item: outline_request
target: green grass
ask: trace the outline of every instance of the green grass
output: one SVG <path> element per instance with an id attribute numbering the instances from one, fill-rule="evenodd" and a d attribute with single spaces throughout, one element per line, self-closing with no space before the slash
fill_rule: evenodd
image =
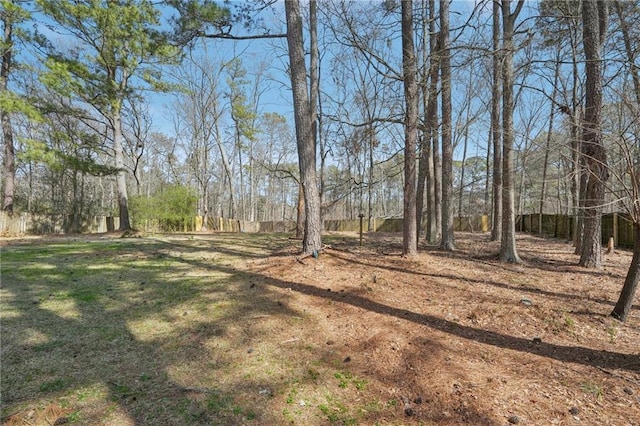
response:
<path id="1" fill-rule="evenodd" d="M 332 358 L 319 360 L 316 347 L 300 342 L 279 343 L 291 339 L 288 334 L 270 341 L 265 337 L 280 331 L 283 326 L 296 330 L 314 326 L 303 311 L 290 308 L 269 286 L 261 283 L 264 278 L 238 267 L 294 244 L 286 235 L 244 235 L 224 234 L 205 239 L 174 235 L 135 239 L 91 238 L 36 240 L 2 247 L 2 280 L 0 312 L 2 319 L 2 404 L 0 418 L 10 415 L 54 403 L 72 410 L 67 417 L 69 424 L 191 424 L 195 425 L 260 424 L 357 424 L 362 414 L 393 409 L 377 403 L 348 404 L 351 393 L 364 390 L 367 381 L 343 370 L 336 373 L 342 363 Z"/>
<path id="2" fill-rule="evenodd" d="M 51 381 L 48 381 L 40 385 L 38 390 L 42 393 L 59 391 L 67 387 L 67 385 L 63 379 L 59 378 L 58 378 Z"/>
<path id="3" fill-rule="evenodd" d="M 333 425 L 341 425 L 346 426 L 359 424 L 357 418 L 350 413 L 348 408 L 341 402 L 329 396 L 326 404 L 319 404 L 318 407 L 323 416 Z"/>
<path id="4" fill-rule="evenodd" d="M 338 387 L 343 389 L 347 388 L 349 384 L 353 384 L 357 390 L 361 391 L 365 389 L 367 381 L 363 379 L 354 376 L 348 372 L 338 372 L 333 375 L 338 381 Z"/>
<path id="5" fill-rule="evenodd" d="M 268 386 L 273 395 L 284 394 L 289 382 L 275 373 L 290 369 L 288 358 L 262 349 L 259 356 L 248 356 L 247 347 L 271 332 L 251 318 L 257 316 L 274 317 L 274 325 L 305 316 L 300 312 L 287 312 L 268 290 L 251 291 L 247 283 L 261 279 L 236 268 L 237 263 L 260 258 L 291 244 L 287 236 L 229 235 L 204 239 L 175 236 L 134 239 L 68 239 L 36 240 L 2 247 L 2 303 L 0 307 L 2 318 L 2 419 L 22 411 L 56 402 L 72 408 L 71 423 L 199 424 L 276 423 L 282 420 L 282 408 L 268 405 L 282 400 L 266 397 L 258 391 Z M 305 369 L 292 373 L 309 385 L 321 377 L 319 369 Z M 302 413 L 293 409 L 294 418 Z"/>

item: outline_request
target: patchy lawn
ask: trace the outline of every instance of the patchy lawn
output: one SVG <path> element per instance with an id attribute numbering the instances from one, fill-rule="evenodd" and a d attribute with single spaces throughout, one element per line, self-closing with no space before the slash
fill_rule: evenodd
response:
<path id="1" fill-rule="evenodd" d="M 202 234 L 123 238 L 100 236 L 1 240 L 1 382 L 2 421 L 6 424 L 169 425 L 329 425 L 417 424 L 434 425 L 576 424 L 587 425 L 640 425 L 640 307 L 636 304 L 626 325 L 609 318 L 632 256 L 622 250 L 606 257 L 604 270 L 594 271 L 578 268 L 570 244 L 521 235 L 517 241 L 524 265 L 502 265 L 495 260 L 499 248 L 484 235 L 457 234 L 458 251 L 448 254 L 423 245 L 417 258 L 402 259 L 399 234 L 369 234 L 362 249 L 355 234 L 331 234 L 324 237 L 329 247 L 317 258 L 298 258 L 299 242 L 282 235 Z"/>

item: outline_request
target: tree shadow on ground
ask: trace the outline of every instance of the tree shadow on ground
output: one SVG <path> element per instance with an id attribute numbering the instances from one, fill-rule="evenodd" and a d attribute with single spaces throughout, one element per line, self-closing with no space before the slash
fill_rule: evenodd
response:
<path id="1" fill-rule="evenodd" d="M 216 373 L 227 371 L 238 363 L 238 357 L 255 358 L 250 349 L 261 336 L 261 328 L 252 318 L 256 316 L 296 316 L 299 312 L 291 311 L 270 292 L 250 292 L 244 274 L 226 266 L 222 278 L 208 277 L 206 285 L 200 285 L 191 278 L 171 276 L 170 268 L 180 269 L 174 265 L 191 266 L 179 257 L 167 254 L 176 249 L 173 244 L 155 240 L 139 241 L 120 241 L 100 243 L 89 243 L 84 247 L 70 246 L 58 241 L 31 249 L 29 257 L 14 264 L 11 271 L 4 269 L 11 258 L 9 250 L 4 249 L 2 290 L 3 298 L 2 351 L 3 376 L 2 387 L 3 416 L 14 414 L 3 410 L 33 409 L 27 405 L 61 398 L 73 400 L 81 424 L 109 423 L 122 425 L 181 424 L 233 425 L 246 423 L 247 418 L 272 425 L 278 421 L 261 410 L 260 399 L 270 398 L 258 392 L 263 389 L 278 393 L 282 383 L 258 377 L 246 377 L 215 380 Z M 184 310 L 187 305 L 211 311 L 210 318 L 189 321 L 192 312 Z M 234 396 L 242 392 L 255 395 L 256 401 L 237 401 Z M 209 371 L 189 372 L 190 365 L 201 362 Z M 243 249 L 225 251 L 242 257 Z M 82 264 L 91 268 L 81 272 L 76 266 Z M 28 247 L 22 246 L 16 250 L 28 251 Z M 211 387 L 197 383 L 215 383 Z"/>
<path id="2" fill-rule="evenodd" d="M 425 326 L 469 340 L 519 352 L 524 352 L 564 362 L 577 363 L 595 367 L 625 370 L 635 372 L 640 372 L 640 356 L 591 349 L 586 347 L 557 345 L 544 342 L 537 342 L 491 331 L 466 326 L 430 315 L 416 313 L 408 310 L 390 306 L 353 294 L 331 292 L 311 285 L 274 279 L 267 277 L 264 281 L 269 285 L 292 290 L 308 295 L 347 304 L 381 314 L 388 315 Z"/>
<path id="3" fill-rule="evenodd" d="M 275 394 L 285 392 L 286 379 L 245 376 L 225 381 L 220 378 L 238 366 L 239 357 L 252 357 L 251 348 L 263 332 L 255 318 L 262 315 L 283 318 L 303 315 L 283 301 L 280 290 L 288 290 L 325 300 L 349 305 L 389 317 L 411 322 L 472 341 L 497 347 L 585 365 L 638 372 L 640 362 L 636 356 L 587 348 L 539 343 L 503 334 L 461 325 L 441 318 L 387 305 L 350 292 L 339 293 L 307 284 L 272 278 L 262 273 L 241 270 L 225 261 L 218 263 L 196 256 L 200 249 L 178 241 L 165 242 L 149 240 L 114 244 L 112 248 L 93 246 L 81 251 L 69 250 L 62 246 L 44 250 L 27 261 L 18 271 L 31 276 L 13 280 L 3 276 L 3 310 L 10 308 L 12 315 L 3 319 L 3 327 L 12 334 L 2 333 L 2 353 L 3 369 L 21 368 L 25 376 L 3 374 L 2 401 L 16 407 L 23 401 L 49 399 L 73 392 L 80 405 L 83 398 L 92 399 L 87 393 L 105 392 L 107 402 L 98 407 L 82 407 L 87 417 L 79 419 L 86 424 L 101 423 L 146 425 L 151 424 L 244 424 L 250 416 L 258 424 L 279 424 L 283 420 L 266 409 L 270 396 L 261 394 L 264 388 Z M 210 240 L 205 249 L 252 260 L 265 257 L 252 252 L 243 254 L 256 243 L 221 246 Z M 500 424 L 471 404 L 457 413 L 458 418 L 474 424 Z M 182 306 L 200 300 L 209 317 L 189 323 L 190 314 Z M 197 278 L 169 276 L 169 268 L 188 270 L 191 266 L 207 273 Z M 451 424 L 451 419 L 437 416 L 423 407 L 415 407 L 434 423 Z M 77 258 L 92 266 L 103 265 L 103 269 L 78 271 L 73 267 Z M 69 301 L 69 310 L 53 310 L 48 301 Z M 237 304 L 227 309 L 217 304 L 217 294 Z M 202 366 L 187 381 L 181 374 L 192 365 Z M 143 261 L 135 266 L 136 271 L 128 270 L 123 258 Z M 143 338 L 138 332 L 141 323 L 153 329 Z M 234 398 L 240 393 L 252 396 L 253 401 L 239 401 Z M 403 355 L 408 364 L 416 363 L 408 349 Z M 435 394 L 430 396 L 437 408 L 445 405 Z M 393 384 L 393 377 L 381 377 L 384 383 Z M 28 386 L 18 382 L 28 379 L 34 382 Z M 224 287 L 222 281 L 234 283 L 232 287 Z M 328 365 L 336 360 L 327 358 L 322 361 Z M 40 338 L 37 342 L 30 341 L 29 336 Z M 216 383 L 205 387 L 197 383 Z M 5 300 L 4 291 L 12 296 Z"/>
<path id="4" fill-rule="evenodd" d="M 534 341 L 495 332 L 462 325 L 445 319 L 383 304 L 358 295 L 346 292 L 335 292 L 307 284 L 282 280 L 256 273 L 247 272 L 246 275 L 262 279 L 265 284 L 283 289 L 290 289 L 307 295 L 330 300 L 341 303 L 346 303 L 359 308 L 409 321 L 466 339 L 506 349 L 533 354 L 564 362 L 571 362 L 595 367 L 626 370 L 634 372 L 640 372 L 640 356 L 592 349 L 587 347 L 559 345 L 538 341 Z M 215 266 L 216 270 L 225 270 L 225 267 Z M 209 267 L 196 261 L 199 267 Z M 364 265 L 373 266 L 364 262 L 355 261 Z M 517 291 L 521 288 L 506 287 Z M 354 261 L 353 259 L 343 258 L 348 261 Z M 455 279 L 460 277 L 446 277 Z M 379 265 L 375 267 L 385 267 Z"/>
<path id="5" fill-rule="evenodd" d="M 465 282 L 482 284 L 504 289 L 522 292 L 536 295 L 540 295 L 564 299 L 573 302 L 580 300 L 588 301 L 611 306 L 615 306 L 615 302 L 585 295 L 573 294 L 547 290 L 525 285 L 513 285 L 482 278 L 477 278 L 463 277 L 459 275 L 416 271 L 411 269 L 407 266 L 393 266 L 380 263 L 364 261 L 364 256 L 356 259 L 341 254 L 339 250 L 330 250 L 330 255 L 346 262 L 359 264 L 368 268 L 379 268 L 391 271 L 416 275 L 434 278 L 441 278 L 453 280 L 464 280 Z M 470 261 L 474 260 L 464 256 L 460 256 L 459 259 Z M 631 308 L 635 310 L 640 310 L 640 306 L 635 305 Z"/>

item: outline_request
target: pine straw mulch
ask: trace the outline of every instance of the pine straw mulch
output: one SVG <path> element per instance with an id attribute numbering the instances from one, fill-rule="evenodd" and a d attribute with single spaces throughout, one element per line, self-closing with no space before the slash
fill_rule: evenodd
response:
<path id="1" fill-rule="evenodd" d="M 403 259 L 399 234 L 368 234 L 363 248 L 352 235 L 334 234 L 325 239 L 331 244 L 317 257 L 299 258 L 293 246 L 263 260 L 249 261 L 248 269 L 265 277 L 264 285 L 278 289 L 289 307 L 299 310 L 316 321 L 315 333 L 301 332 L 300 336 L 309 346 L 326 348 L 326 358 L 341 359 L 355 377 L 366 378 L 366 389 L 353 396 L 399 402 L 395 410 L 381 418 L 378 413 L 364 414 L 364 423 L 421 424 L 536 424 L 640 425 L 640 308 L 637 303 L 625 325 L 608 316 L 615 303 L 631 259 L 631 253 L 619 250 L 606 256 L 603 270 L 589 270 L 576 266 L 578 259 L 569 243 L 520 235 L 517 242 L 522 265 L 504 264 L 497 262 L 498 244 L 488 242 L 487 235 L 457 234 L 457 252 L 447 253 L 423 245 L 417 257 Z"/>

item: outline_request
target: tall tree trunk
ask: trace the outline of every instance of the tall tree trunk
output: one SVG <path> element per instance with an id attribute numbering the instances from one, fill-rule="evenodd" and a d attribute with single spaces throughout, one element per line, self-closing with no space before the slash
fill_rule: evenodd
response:
<path id="1" fill-rule="evenodd" d="M 515 47 L 513 41 L 514 28 L 516 19 L 522 8 L 525 0 L 519 0 L 515 10 L 511 13 L 511 0 L 502 0 L 503 46 L 504 51 L 503 72 L 503 151 L 502 174 L 503 180 L 502 203 L 502 230 L 501 247 L 499 257 L 502 262 L 520 263 L 520 259 L 516 250 L 515 215 L 515 184 L 513 151 L 514 139 L 513 116 L 514 105 L 513 86 L 514 79 L 513 60 Z"/>
<path id="2" fill-rule="evenodd" d="M 302 186 L 299 182 L 298 187 L 298 191 L 296 215 L 296 238 L 302 238 L 304 234 L 304 230 L 305 226 L 304 224 L 305 220 L 304 201 L 304 191 Z"/>
<path id="3" fill-rule="evenodd" d="M 367 231 L 372 233 L 373 229 L 373 207 L 374 209 L 373 200 L 373 194 L 374 172 L 374 147 L 375 137 L 373 128 L 369 128 L 367 133 L 368 137 L 368 155 L 369 169 L 367 190 L 368 192 L 368 205 L 367 209 L 368 215 L 368 220 Z"/>
<path id="4" fill-rule="evenodd" d="M 578 90 L 579 80 L 577 35 L 574 36 L 573 26 L 570 31 L 570 38 L 572 57 L 572 78 L 571 99 L 572 103 L 570 112 L 571 128 L 570 132 L 571 136 L 570 144 L 571 148 L 571 177 L 572 211 L 573 219 L 572 238 L 576 251 L 579 255 L 582 238 L 582 211 L 580 207 L 580 187 L 582 173 L 579 134 L 579 128 L 581 117 L 581 111 L 578 102 Z"/>
<path id="5" fill-rule="evenodd" d="M 623 40 L 627 56 L 627 60 L 629 64 L 629 72 L 632 78 L 637 106 L 640 107 L 640 77 L 636 63 L 636 59 L 639 53 L 633 49 L 631 36 L 629 33 L 629 25 L 625 19 L 619 0 L 615 0 L 614 3 L 615 7 L 620 23 L 620 28 L 623 36 Z"/>
<path id="6" fill-rule="evenodd" d="M 489 129 L 487 149 L 485 161 L 486 167 L 485 181 L 484 188 L 484 209 L 483 214 L 489 216 L 491 212 L 491 189 L 490 191 L 492 185 L 491 180 L 491 173 L 489 173 L 492 157 L 493 150 L 492 149 L 492 135 L 493 131 L 490 125 Z"/>
<path id="7" fill-rule="evenodd" d="M 223 167 L 225 174 L 226 179 L 223 179 L 223 183 L 226 180 L 229 184 L 230 203 L 229 208 L 229 218 L 236 218 L 236 208 L 235 193 L 232 176 L 233 176 L 230 163 L 225 149 L 223 144 L 221 135 L 219 125 L 216 120 L 214 131 L 216 143 L 218 147 L 221 157 Z M 217 111 L 213 113 L 217 116 Z M 223 192 L 221 190 L 221 195 Z"/>
<path id="8" fill-rule="evenodd" d="M 472 88 L 474 75 L 471 71 L 469 74 L 469 83 L 466 103 L 467 101 L 465 116 L 465 123 L 463 139 L 463 155 L 461 165 L 461 170 L 459 191 L 458 210 L 458 215 L 461 219 L 463 215 L 463 197 L 464 189 L 465 171 L 468 148 L 470 121 L 470 112 L 472 101 Z M 472 192 L 470 192 L 469 200 L 469 205 L 471 205 L 471 196 Z"/>
<path id="9" fill-rule="evenodd" d="M 551 108 L 549 116 L 549 125 L 547 130 L 547 134 L 545 142 L 545 149 L 540 199 L 539 208 L 539 233 L 542 234 L 543 219 L 544 206 L 546 194 L 549 151 L 555 115 L 556 104 L 557 86 L 559 78 L 560 59 L 559 54 L 556 59 L 554 75 L 554 81 L 551 99 Z"/>
<path id="10" fill-rule="evenodd" d="M 427 179 L 429 172 L 429 155 L 430 157 L 429 140 L 425 132 L 422 132 L 419 138 L 419 151 L 418 174 L 416 201 L 416 221 L 417 235 L 418 241 L 422 227 L 424 206 L 425 204 L 425 193 L 427 189 Z M 429 234 L 429 230 L 427 230 L 427 235 Z"/>
<path id="11" fill-rule="evenodd" d="M 454 234 L 453 199 L 453 149 L 451 119 L 451 66 L 449 24 L 449 0 L 440 0 L 440 33 L 441 47 L 440 64 L 442 87 L 441 91 L 442 103 L 441 107 L 442 121 L 442 223 L 440 248 L 447 251 L 455 250 Z"/>
<path id="12" fill-rule="evenodd" d="M 15 154 L 13 134 L 9 111 L 2 108 L 0 110 L 0 120 L 2 127 L 4 146 L 4 188 L 2 209 L 10 214 L 13 214 L 14 206 L 16 164 L 15 163 Z M 8 92 L 8 80 L 12 62 L 12 52 L 13 48 L 12 37 L 12 32 L 13 26 L 10 18 L 7 14 L 3 14 L 4 34 L 4 40 L 1 69 L 0 70 L 0 95 Z"/>
<path id="13" fill-rule="evenodd" d="M 319 65 L 318 67 L 319 56 L 317 30 L 317 0 L 309 0 L 309 21 L 310 43 L 310 98 L 309 105 L 312 135 L 314 146 L 318 146 L 318 113 L 317 108 L 319 96 Z"/>
<path id="14" fill-rule="evenodd" d="M 4 192 L 3 205 L 2 210 L 13 215 L 14 207 L 15 181 L 16 166 L 15 161 L 15 150 L 13 140 L 13 133 L 9 113 L 3 109 L 0 113 L 0 119 L 2 123 L 2 127 L 4 142 Z"/>
<path id="15" fill-rule="evenodd" d="M 429 53 L 428 44 L 429 37 L 427 24 L 428 20 L 428 12 L 426 0 L 422 0 L 421 10 L 422 14 L 421 18 L 422 24 L 422 39 L 421 52 L 422 72 L 420 76 L 421 81 L 419 85 L 419 97 L 422 103 L 423 123 L 423 127 L 419 137 L 419 149 L 418 176 L 416 200 L 416 224 L 418 239 L 421 231 L 424 217 L 425 201 L 427 206 L 426 213 L 427 230 L 426 231 L 426 240 L 430 241 L 431 231 L 429 228 L 431 222 L 430 209 L 432 201 L 427 182 L 431 185 L 432 179 L 429 159 L 431 155 L 430 148 L 430 132 L 428 128 L 428 105 L 429 101 L 428 92 L 429 69 L 428 64 Z"/>
<path id="16" fill-rule="evenodd" d="M 249 142 L 249 168 L 248 172 L 249 174 L 248 178 L 249 182 L 249 211 L 248 220 L 253 223 L 256 219 L 256 204 L 255 185 L 254 178 L 255 180 L 254 171 L 254 165 L 253 148 L 254 142 L 250 137 Z"/>
<path id="17" fill-rule="evenodd" d="M 634 298 L 640 279 L 640 223 L 634 223 L 633 227 L 635 240 L 632 260 L 619 298 L 611 314 L 615 318 L 625 322 L 632 307 Z"/>
<path id="18" fill-rule="evenodd" d="M 129 218 L 128 205 L 128 197 L 126 181 L 126 171 L 124 165 L 124 152 L 122 144 L 123 139 L 122 130 L 122 125 L 120 111 L 115 111 L 112 118 L 114 143 L 115 162 L 115 166 L 117 170 L 116 179 L 117 190 L 120 221 L 120 225 L 119 230 L 123 231 L 130 230 L 131 226 Z"/>
<path id="19" fill-rule="evenodd" d="M 637 202 L 631 209 L 630 213 L 634 222 L 633 226 L 634 232 L 634 248 L 632 260 L 620 295 L 617 303 L 611 314 L 613 317 L 625 322 L 631 309 L 640 278 L 640 206 Z M 635 99 L 637 103 L 634 110 L 637 113 L 640 102 L 640 79 L 636 65 L 637 52 L 633 50 L 627 24 L 619 1 L 615 1 L 616 12 L 619 18 L 628 61 L 633 83 L 635 95 Z M 630 167 L 631 175 L 631 193 L 635 193 L 637 198 L 640 194 L 640 162 L 633 163 L 633 155 L 627 155 L 628 160 L 626 164 Z M 633 152 L 634 147 L 628 147 Z"/>
<path id="20" fill-rule="evenodd" d="M 402 47 L 404 90 L 406 106 L 405 128 L 404 169 L 404 200 L 403 209 L 404 213 L 403 232 L 403 254 L 408 256 L 417 254 L 416 201 L 416 158 L 418 103 L 418 98 L 416 78 L 417 70 L 414 44 L 413 39 L 413 0 L 402 0 L 401 6 L 402 12 Z"/>
<path id="21" fill-rule="evenodd" d="M 202 201 L 203 207 L 203 221 L 201 230 L 204 231 L 208 231 L 208 226 L 209 212 L 208 208 L 209 202 L 209 191 L 208 184 L 205 184 L 204 188 L 203 189 Z"/>
<path id="22" fill-rule="evenodd" d="M 578 125 L 576 121 L 576 113 L 574 110 L 571 120 L 571 128 L 570 132 L 571 138 L 570 144 L 571 148 L 571 182 L 570 186 L 572 209 L 572 217 L 573 221 L 572 234 L 571 238 L 576 249 L 576 254 L 580 253 L 579 252 L 578 248 L 581 244 L 581 234 L 579 231 L 579 222 L 581 222 L 580 201 L 580 183 L 581 179 L 580 154 L 580 144 L 578 138 Z"/>
<path id="23" fill-rule="evenodd" d="M 585 207 L 584 216 L 584 236 L 579 264 L 584 267 L 593 268 L 600 268 L 602 264 L 601 239 L 601 217 L 605 194 L 605 183 L 608 178 L 608 172 L 606 151 L 602 139 L 602 133 L 601 112 L 603 103 L 602 94 L 602 81 L 601 50 L 605 39 L 607 15 L 606 5 L 604 1 L 593 2 L 584 0 L 582 5 L 583 21 L 583 39 L 586 62 L 586 93 L 585 116 L 583 124 L 582 150 L 588 175 L 588 179 L 584 203 Z"/>
<path id="24" fill-rule="evenodd" d="M 240 123 L 236 122 L 236 128 L 235 137 L 236 147 L 238 151 L 238 165 L 239 169 L 238 173 L 239 177 L 239 190 L 240 194 L 239 200 L 238 219 L 245 220 L 246 209 L 245 208 L 245 195 L 243 166 L 242 153 L 241 138 L 239 124 Z"/>
<path id="25" fill-rule="evenodd" d="M 436 13 L 435 8 L 435 0 L 429 0 L 429 10 L 430 60 L 428 102 L 427 117 L 426 119 L 429 132 L 425 136 L 431 140 L 431 162 L 430 167 L 433 169 L 432 180 L 429 185 L 432 192 L 432 205 L 428 212 L 431 219 L 429 228 L 431 233 L 426 236 L 429 243 L 434 243 L 438 241 L 440 236 L 442 212 L 441 195 L 441 162 L 438 125 L 438 83 L 440 67 L 439 64 L 439 34 L 436 33 L 435 26 Z"/>
<path id="26" fill-rule="evenodd" d="M 587 171 L 586 162 L 583 149 L 583 145 L 580 134 L 580 126 L 583 119 L 579 118 L 575 128 L 577 140 L 578 158 L 578 167 L 577 171 L 578 185 L 577 189 L 578 199 L 578 212 L 576 224 L 575 254 L 581 254 L 584 240 L 586 196 L 587 186 L 589 179 L 589 175 Z"/>
<path id="27" fill-rule="evenodd" d="M 493 206 L 492 221 L 492 228 L 491 241 L 501 241 L 502 237 L 502 134 L 500 122 L 501 89 L 502 73 L 502 56 L 500 48 L 500 11 L 501 7 L 498 1 L 493 1 L 493 11 L 492 40 L 493 50 L 492 65 L 493 69 L 492 82 L 491 127 L 491 136 L 493 148 L 493 168 L 492 191 Z"/>
<path id="28" fill-rule="evenodd" d="M 303 253 L 308 254 L 316 254 L 322 249 L 322 241 L 321 234 L 322 228 L 320 211 L 321 207 L 316 174 L 316 146 L 314 142 L 312 131 L 311 111 L 307 86 L 302 25 L 299 0 L 285 0 L 285 9 L 287 24 L 287 40 L 290 64 L 290 73 L 293 96 L 294 114 L 300 173 L 300 182 L 303 189 L 305 205 L 305 232 L 303 240 Z"/>

